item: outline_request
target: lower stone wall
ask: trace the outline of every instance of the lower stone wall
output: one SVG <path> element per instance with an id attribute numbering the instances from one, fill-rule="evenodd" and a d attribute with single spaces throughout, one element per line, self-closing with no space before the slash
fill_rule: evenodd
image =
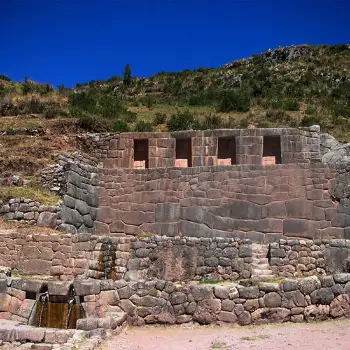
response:
<path id="1" fill-rule="evenodd" d="M 149 278 L 161 278 L 175 281 L 211 279 L 228 279 L 233 280 L 249 278 L 251 276 L 252 246 L 249 240 L 215 238 L 211 239 L 157 237 L 144 238 L 128 237 L 108 237 L 94 236 L 90 234 L 48 234 L 28 235 L 10 231 L 2 231 L 0 235 L 0 266 L 7 266 L 15 273 L 27 275 L 50 275 L 62 280 L 71 280 L 78 276 L 99 279 L 109 278 L 135 280 Z"/>
<path id="2" fill-rule="evenodd" d="M 350 274 L 344 273 L 331 276 L 318 277 L 314 276 L 296 280 L 285 280 L 279 283 L 262 283 L 251 286 L 245 286 L 231 283 L 220 285 L 202 285 L 194 283 L 182 284 L 161 280 L 157 280 L 128 282 L 124 280 L 115 281 L 105 280 L 100 281 L 96 280 L 74 281 L 73 285 L 77 296 L 79 296 L 88 318 L 78 320 L 77 327 L 86 330 L 98 327 L 109 328 L 122 323 L 126 316 L 129 324 L 138 325 L 157 323 L 169 324 L 195 322 L 202 324 L 228 323 L 243 325 L 277 322 L 302 322 L 319 321 L 331 318 L 350 317 Z M 35 300 L 27 298 L 27 291 L 36 292 L 46 283 L 50 295 L 59 295 L 70 288 L 69 283 L 45 282 L 17 279 L 0 279 L 1 296 L 0 301 L 0 318 L 20 320 L 25 322 L 29 319 Z"/>
<path id="3" fill-rule="evenodd" d="M 331 274 L 344 271 L 350 273 L 350 241 L 341 239 L 327 240 L 304 240 L 291 239 L 287 240 L 280 240 L 279 243 L 270 243 L 269 262 L 272 270 L 276 276 L 290 277 L 293 276 L 308 276 L 326 274 Z"/>
<path id="4" fill-rule="evenodd" d="M 77 277 L 99 279 L 128 280 L 151 279 L 155 278 L 173 281 L 214 280 L 239 280 L 251 278 L 254 252 L 251 240 L 234 238 L 201 238 L 153 236 L 149 237 L 107 237 L 88 234 L 28 234 L 9 231 L 0 231 L 0 265 L 10 268 L 13 273 L 24 275 L 47 275 L 62 280 L 71 280 Z M 269 245 L 268 262 L 275 277 L 297 277 L 315 275 L 323 275 L 350 271 L 350 240 L 283 240 Z"/>
<path id="5" fill-rule="evenodd" d="M 5 220 L 12 220 L 23 221 L 27 223 L 40 226 L 53 228 L 58 227 L 61 223 L 61 209 L 59 205 L 51 206 L 41 205 L 40 202 L 29 199 L 23 198 L 14 198 L 5 203 L 0 203 L 0 215 L 4 215 L 3 216 Z"/>

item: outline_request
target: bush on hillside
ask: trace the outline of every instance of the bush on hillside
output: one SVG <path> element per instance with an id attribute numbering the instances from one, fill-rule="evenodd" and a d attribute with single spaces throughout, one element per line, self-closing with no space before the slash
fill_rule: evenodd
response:
<path id="1" fill-rule="evenodd" d="M 235 91 L 228 91 L 223 93 L 221 99 L 219 103 L 218 110 L 220 112 L 248 112 L 250 109 L 250 97 L 247 92 Z"/>
<path id="2" fill-rule="evenodd" d="M 3 74 L 0 74 L 0 80 L 11 82 L 13 80 L 7 76 Z"/>
<path id="3" fill-rule="evenodd" d="M 167 118 L 166 114 L 157 112 L 154 116 L 153 119 L 153 125 L 157 126 L 165 123 L 166 122 L 166 118 Z"/>
<path id="4" fill-rule="evenodd" d="M 177 114 L 173 114 L 167 122 L 167 127 L 169 131 L 190 130 L 198 129 L 200 128 L 200 124 L 197 118 L 196 118 L 188 111 L 184 111 L 186 112 L 178 112 Z"/>
<path id="5" fill-rule="evenodd" d="M 97 101 L 98 104 L 96 109 L 96 113 L 104 118 L 111 119 L 113 119 L 117 117 L 126 112 L 126 109 L 122 106 L 120 102 L 116 97 L 108 95 L 105 95 L 100 98 Z"/>
<path id="6" fill-rule="evenodd" d="M 136 123 L 134 129 L 137 132 L 150 132 L 154 131 L 153 127 L 151 123 L 147 122 L 141 120 Z"/>
<path id="7" fill-rule="evenodd" d="M 116 132 L 129 132 L 130 130 L 130 128 L 127 122 L 123 120 L 116 120 L 115 124 L 114 122 L 113 131 Z"/>

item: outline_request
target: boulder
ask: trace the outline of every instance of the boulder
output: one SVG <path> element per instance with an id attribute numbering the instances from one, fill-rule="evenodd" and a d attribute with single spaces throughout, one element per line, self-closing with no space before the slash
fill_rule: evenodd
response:
<path id="1" fill-rule="evenodd" d="M 337 297 L 331 302 L 330 307 L 330 314 L 333 318 L 342 317 L 350 317 L 350 296 L 347 294 L 342 294 Z"/>
<path id="2" fill-rule="evenodd" d="M 263 298 L 264 303 L 266 307 L 273 308 L 280 307 L 282 302 L 282 299 L 280 295 L 276 292 L 270 292 L 272 293 L 267 293 Z"/>
<path id="3" fill-rule="evenodd" d="M 314 321 L 322 321 L 327 319 L 329 315 L 330 310 L 330 306 L 326 305 L 317 305 L 319 306 L 314 305 L 310 305 L 305 308 L 304 313 L 305 318 L 307 322 Z"/>
<path id="4" fill-rule="evenodd" d="M 215 322 L 216 318 L 216 314 L 220 311 L 221 305 L 221 301 L 217 299 L 211 299 L 209 300 L 203 300 L 198 302 L 197 305 L 196 309 L 193 315 L 193 319 L 199 323 L 202 324 L 209 324 Z"/>
<path id="5" fill-rule="evenodd" d="M 265 323 L 280 322 L 284 322 L 289 321 L 290 317 L 291 311 L 285 308 L 259 308 L 251 314 L 252 320 L 253 323 L 260 324 Z"/>
<path id="6" fill-rule="evenodd" d="M 332 301 L 334 298 L 334 294 L 331 288 L 327 287 L 325 288 L 321 288 L 312 292 L 310 296 L 311 296 L 311 300 L 312 304 L 316 304 L 329 305 Z"/>
<path id="7" fill-rule="evenodd" d="M 321 283 L 317 277 L 316 276 L 312 276 L 299 280 L 298 282 L 298 286 L 301 292 L 305 295 L 311 294 L 313 291 L 321 287 Z"/>
<path id="8" fill-rule="evenodd" d="M 57 214 L 51 212 L 45 211 L 40 213 L 38 218 L 37 221 L 37 225 L 42 227 L 46 227 L 55 228 L 57 223 Z"/>

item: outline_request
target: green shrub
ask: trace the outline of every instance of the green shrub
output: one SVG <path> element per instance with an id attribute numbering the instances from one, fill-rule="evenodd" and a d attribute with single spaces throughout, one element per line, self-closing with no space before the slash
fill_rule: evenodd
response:
<path id="1" fill-rule="evenodd" d="M 304 126 L 309 126 L 318 124 L 319 126 L 322 122 L 320 116 L 316 115 L 308 116 L 310 115 L 306 115 L 302 118 L 301 123 L 301 125 Z"/>
<path id="2" fill-rule="evenodd" d="M 151 132 L 153 131 L 153 127 L 151 123 L 147 122 L 140 120 L 142 121 L 138 121 L 135 125 L 134 130 L 138 132 Z"/>
<path id="3" fill-rule="evenodd" d="M 96 131 L 96 118 L 93 116 L 86 114 L 81 114 L 79 117 L 79 124 L 82 129 L 89 131 Z"/>
<path id="4" fill-rule="evenodd" d="M 113 130 L 113 131 L 118 132 L 129 132 L 130 130 L 130 128 L 127 122 L 123 120 L 118 120 L 114 123 Z"/>
<path id="5" fill-rule="evenodd" d="M 157 112 L 153 118 L 153 125 L 157 126 L 165 123 L 166 122 L 166 118 L 167 118 L 166 114 Z"/>
<path id="6" fill-rule="evenodd" d="M 3 74 L 0 74 L 0 80 L 11 82 L 13 80 L 7 76 Z"/>
<path id="7" fill-rule="evenodd" d="M 76 114 L 79 114 L 78 110 L 85 111 L 90 113 L 94 113 L 96 110 L 96 100 L 92 94 L 88 92 L 75 92 L 71 94 L 70 94 L 68 98 L 69 112 L 74 116 L 76 116 Z"/>
<path id="8" fill-rule="evenodd" d="M 102 116 L 103 118 L 112 119 L 117 117 L 126 112 L 126 109 L 122 106 L 120 102 L 116 97 L 108 95 L 103 95 L 98 101 L 98 106 L 96 111 L 98 115 Z"/>
<path id="9" fill-rule="evenodd" d="M 233 112 L 231 111 L 240 112 L 248 112 L 250 109 L 250 97 L 246 92 L 238 91 L 228 91 L 224 93 L 223 93 L 218 107 L 218 111 L 221 112 Z"/>
<path id="10" fill-rule="evenodd" d="M 198 121 L 189 111 L 184 111 L 186 112 L 178 112 L 177 114 L 173 114 L 167 122 L 167 127 L 169 131 L 190 130 L 196 129 L 200 127 L 200 123 Z"/>
<path id="11" fill-rule="evenodd" d="M 44 117 L 47 119 L 51 119 L 56 117 L 63 113 L 62 109 L 61 108 L 58 104 L 54 103 L 49 103 L 45 105 L 44 110 Z"/>
<path id="12" fill-rule="evenodd" d="M 284 110 L 293 111 L 299 111 L 300 107 L 299 103 L 297 101 L 293 100 L 285 100 L 283 104 L 283 108 Z"/>

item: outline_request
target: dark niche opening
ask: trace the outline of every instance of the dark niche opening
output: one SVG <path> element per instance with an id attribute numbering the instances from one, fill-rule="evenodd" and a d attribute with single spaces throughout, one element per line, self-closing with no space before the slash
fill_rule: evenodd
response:
<path id="1" fill-rule="evenodd" d="M 235 138 L 219 138 L 218 141 L 218 165 L 232 165 L 237 164 L 236 155 L 236 142 Z"/>
<path id="2" fill-rule="evenodd" d="M 134 168 L 144 169 L 149 167 L 149 160 L 148 143 L 148 139 L 142 139 L 138 140 L 134 140 Z"/>
<path id="3" fill-rule="evenodd" d="M 192 154 L 191 139 L 189 138 L 187 139 L 176 139 L 176 155 L 175 166 L 180 167 L 192 167 Z"/>
<path id="4" fill-rule="evenodd" d="M 281 143 L 280 136 L 264 136 L 263 139 L 263 157 L 262 164 L 265 165 L 269 165 L 280 164 L 282 163 L 281 154 Z"/>

